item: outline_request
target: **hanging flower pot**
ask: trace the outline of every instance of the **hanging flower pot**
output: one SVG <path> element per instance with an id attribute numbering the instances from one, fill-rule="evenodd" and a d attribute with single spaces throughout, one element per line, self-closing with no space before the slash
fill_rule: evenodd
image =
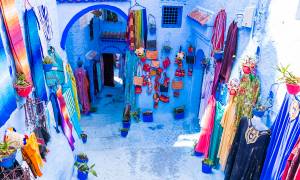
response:
<path id="1" fill-rule="evenodd" d="M 0 159 L 0 167 L 9 168 L 11 168 L 14 164 L 16 156 L 16 152 L 18 151 L 14 150 L 13 152 L 8 155 L 1 158 Z M 1 156 L 1 151 L 0 154 Z"/>
<path id="2" fill-rule="evenodd" d="M 221 61 L 223 58 L 223 51 L 215 51 L 214 54 L 214 59 L 217 61 Z"/>
<path id="3" fill-rule="evenodd" d="M 46 56 L 43 61 L 43 68 L 45 72 L 47 72 L 51 70 L 53 66 L 53 62 L 51 58 L 48 56 Z"/>
<path id="4" fill-rule="evenodd" d="M 89 160 L 86 154 L 85 153 L 81 153 L 77 155 L 76 156 L 76 161 L 79 163 L 87 163 Z"/>
<path id="5" fill-rule="evenodd" d="M 265 111 L 263 110 L 253 109 L 252 112 L 254 116 L 260 117 L 260 118 L 264 116 Z"/>
<path id="6" fill-rule="evenodd" d="M 243 72 L 246 74 L 250 74 L 252 70 L 251 71 L 251 67 L 243 65 Z"/>
<path id="7" fill-rule="evenodd" d="M 51 70 L 53 66 L 53 64 L 43 64 L 43 68 L 45 72 L 47 72 Z"/>
<path id="8" fill-rule="evenodd" d="M 20 97 L 29 97 L 27 96 L 31 93 L 32 89 L 32 85 L 30 85 L 30 84 L 26 86 L 22 86 L 15 84 L 14 87 L 17 93 Z"/>
<path id="9" fill-rule="evenodd" d="M 286 84 L 287 90 L 289 94 L 294 95 L 298 94 L 300 91 L 300 85 L 298 84 Z"/>
<path id="10" fill-rule="evenodd" d="M 212 164 L 213 164 L 211 160 L 207 159 L 204 159 L 202 162 L 202 172 L 207 174 L 211 174 L 212 172 Z"/>
<path id="11" fill-rule="evenodd" d="M 82 141 L 84 144 L 87 142 L 87 134 L 86 133 L 82 133 L 81 135 Z"/>
<path id="12" fill-rule="evenodd" d="M 88 177 L 88 172 L 85 172 L 78 170 L 77 177 L 79 180 L 86 180 Z"/>

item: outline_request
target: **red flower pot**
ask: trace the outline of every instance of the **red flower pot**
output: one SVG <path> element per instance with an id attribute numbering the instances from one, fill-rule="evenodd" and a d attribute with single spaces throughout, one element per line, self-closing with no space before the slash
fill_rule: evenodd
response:
<path id="1" fill-rule="evenodd" d="M 229 94 L 235 96 L 237 93 L 237 91 L 233 89 L 231 89 L 229 93 L 231 93 Z"/>
<path id="2" fill-rule="evenodd" d="M 243 68 L 243 72 L 246 74 L 250 74 L 252 70 L 251 71 L 251 67 L 247 66 L 244 65 Z"/>
<path id="3" fill-rule="evenodd" d="M 286 84 L 287 90 L 289 94 L 295 95 L 299 93 L 300 91 L 300 85 L 298 84 Z"/>
<path id="4" fill-rule="evenodd" d="M 20 97 L 29 97 L 27 96 L 31 93 L 32 89 L 32 85 L 24 86 L 26 87 L 22 86 L 14 85 L 15 89 L 17 93 Z"/>

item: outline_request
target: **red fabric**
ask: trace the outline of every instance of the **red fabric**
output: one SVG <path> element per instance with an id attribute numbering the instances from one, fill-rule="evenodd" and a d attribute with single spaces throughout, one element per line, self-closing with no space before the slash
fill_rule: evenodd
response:
<path id="1" fill-rule="evenodd" d="M 131 11 L 129 13 L 127 25 L 127 31 L 126 33 L 127 41 L 129 45 L 129 49 L 132 51 L 134 51 L 135 50 L 134 37 L 135 32 L 134 31 L 135 27 L 134 29 L 134 13 L 135 12 Z"/>
<path id="2" fill-rule="evenodd" d="M 205 113 L 203 119 L 203 120 L 205 123 L 201 129 L 199 140 L 195 148 L 195 150 L 196 152 L 204 154 L 205 157 L 208 157 L 208 153 L 209 149 L 210 141 L 211 136 L 214 125 L 215 110 L 216 102 L 215 97 L 212 95 L 209 100 L 208 103 L 206 110 L 205 108 Z"/>
<path id="3" fill-rule="evenodd" d="M 282 176 L 282 180 L 292 180 L 292 179 L 296 180 L 300 180 L 299 164 L 300 162 L 300 138 L 298 138 L 297 142 L 294 147 L 290 155 L 289 156 Z"/>
<path id="4" fill-rule="evenodd" d="M 87 77 L 86 72 L 83 68 L 79 68 L 75 70 L 75 75 L 76 79 L 77 89 L 78 94 L 80 103 L 82 105 L 82 109 L 83 113 L 88 113 L 90 110 L 89 92 L 89 81 Z"/>
<path id="5" fill-rule="evenodd" d="M 227 35 L 226 44 L 224 52 L 222 70 L 221 68 L 220 75 L 220 79 L 224 80 L 227 83 L 230 77 L 232 66 L 234 59 L 235 53 L 236 55 L 237 44 L 238 30 L 237 23 L 234 21 L 230 24 L 229 29 Z"/>
<path id="6" fill-rule="evenodd" d="M 223 9 L 219 11 L 215 19 L 213 29 L 213 33 L 211 41 L 212 45 L 212 51 L 211 55 L 213 55 L 213 52 L 216 50 L 222 50 L 224 45 L 225 34 L 226 26 L 226 17 L 227 17 L 226 13 L 224 9 Z"/>
<path id="7" fill-rule="evenodd" d="M 221 72 L 222 64 L 223 64 L 222 61 L 217 61 L 215 65 L 215 66 L 214 80 L 213 81 L 211 94 L 214 95 L 215 95 L 217 88 L 219 80 L 220 70 Z"/>

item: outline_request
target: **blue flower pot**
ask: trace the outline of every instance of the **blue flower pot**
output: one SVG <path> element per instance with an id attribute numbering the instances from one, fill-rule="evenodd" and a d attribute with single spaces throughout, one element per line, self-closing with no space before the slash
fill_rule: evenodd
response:
<path id="1" fill-rule="evenodd" d="M 87 142 L 87 135 L 85 134 L 86 135 L 81 135 L 82 141 L 84 144 Z"/>
<path id="2" fill-rule="evenodd" d="M 77 174 L 77 178 L 80 180 L 86 180 L 88 177 L 88 173 L 80 171 L 81 170 L 76 171 L 79 172 Z"/>
<path id="3" fill-rule="evenodd" d="M 0 167 L 9 168 L 11 168 L 14 164 L 16 156 L 16 152 L 18 151 L 15 151 L 15 152 L 8 156 L 1 159 L 0 162 Z"/>
<path id="4" fill-rule="evenodd" d="M 128 133 L 128 131 L 121 131 L 121 136 L 123 137 L 127 137 Z"/>
<path id="5" fill-rule="evenodd" d="M 198 157 L 203 156 L 203 153 L 195 151 L 194 150 L 194 155 Z"/>
<path id="6" fill-rule="evenodd" d="M 49 71 L 52 69 L 53 65 L 51 64 L 43 64 L 43 67 L 44 71 L 48 72 Z"/>
<path id="7" fill-rule="evenodd" d="M 123 123 L 123 128 L 129 129 L 131 124 L 130 122 L 123 122 L 122 125 Z"/>
<path id="8" fill-rule="evenodd" d="M 203 162 L 202 163 L 202 172 L 207 174 L 211 174 L 212 172 L 212 167 L 209 165 Z"/>
<path id="9" fill-rule="evenodd" d="M 221 61 L 223 58 L 223 51 L 219 51 L 221 52 L 214 52 L 214 59 L 217 61 Z"/>
<path id="10" fill-rule="evenodd" d="M 153 114 L 152 113 L 150 114 L 143 113 L 143 122 L 153 122 Z"/>
<path id="11" fill-rule="evenodd" d="M 78 158 L 80 157 L 76 155 L 76 161 L 79 163 L 88 163 L 89 160 L 88 159 L 84 159 Z"/>
<path id="12" fill-rule="evenodd" d="M 265 111 L 261 111 L 254 109 L 253 108 L 252 112 L 254 116 L 260 117 L 260 118 L 264 116 Z"/>
<path id="13" fill-rule="evenodd" d="M 181 113 L 175 113 L 175 119 L 178 120 L 180 119 L 184 119 L 185 115 L 184 116 L 184 112 L 179 112 Z"/>

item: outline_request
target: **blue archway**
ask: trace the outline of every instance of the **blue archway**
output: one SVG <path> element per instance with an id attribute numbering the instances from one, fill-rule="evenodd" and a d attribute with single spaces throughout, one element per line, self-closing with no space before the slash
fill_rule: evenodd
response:
<path id="1" fill-rule="evenodd" d="M 90 6 L 82 10 L 73 16 L 66 26 L 62 34 L 60 45 L 63 50 L 65 50 L 65 47 L 68 33 L 73 24 L 81 17 L 87 13 L 94 10 L 103 9 L 109 10 L 114 12 L 121 16 L 125 19 L 127 20 L 128 17 L 127 14 L 120 9 L 114 6 L 107 5 L 103 4 L 98 4 L 100 5 L 96 5 Z"/>

